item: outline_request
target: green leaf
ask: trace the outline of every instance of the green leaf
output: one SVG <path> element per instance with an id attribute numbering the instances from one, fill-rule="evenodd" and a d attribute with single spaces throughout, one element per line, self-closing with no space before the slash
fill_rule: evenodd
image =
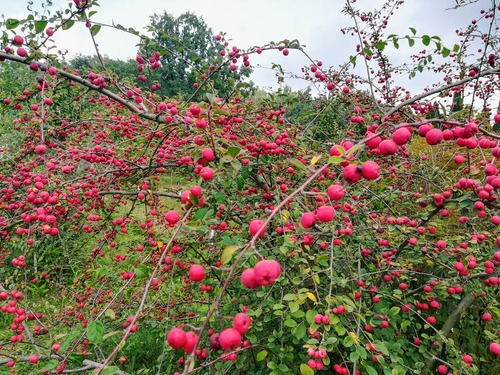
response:
<path id="1" fill-rule="evenodd" d="M 5 21 L 6 28 L 9 30 L 14 29 L 20 24 L 19 20 L 11 18 L 10 18 Z"/>
<path id="2" fill-rule="evenodd" d="M 269 363 L 268 361 L 267 367 L 272 370 L 278 369 L 277 368 L 278 366 L 277 365 L 274 361 L 270 361 Z"/>
<path id="3" fill-rule="evenodd" d="M 105 330 L 103 323 L 100 321 L 93 321 L 88 325 L 87 330 L 87 336 L 90 342 L 94 344 L 98 344 L 102 342 L 104 334 L 104 330 Z"/>
<path id="4" fill-rule="evenodd" d="M 91 25 L 90 31 L 92 36 L 96 36 L 100 30 L 101 29 L 101 25 L 93 25 L 92 27 Z"/>
<path id="5" fill-rule="evenodd" d="M 195 220 L 199 220 L 203 219 L 208 211 L 208 208 L 202 208 L 197 210 L 195 216 Z"/>
<path id="6" fill-rule="evenodd" d="M 61 345 L 60 350 L 60 352 L 63 352 L 67 351 L 70 346 L 73 345 L 74 340 L 78 338 L 81 334 L 81 332 L 80 331 L 77 331 L 70 333 Z"/>
<path id="7" fill-rule="evenodd" d="M 318 312 L 315 310 L 308 310 L 306 313 L 306 319 L 309 324 L 312 324 L 314 322 L 314 318 L 315 316 Z"/>
<path id="8" fill-rule="evenodd" d="M 82 366 L 83 362 L 85 359 L 85 355 L 81 353 L 76 353 L 74 352 L 70 354 L 68 358 L 70 362 L 71 362 L 77 366 Z"/>
<path id="9" fill-rule="evenodd" d="M 251 173 L 250 169 L 247 167 L 242 167 L 240 173 L 243 178 L 245 178 L 245 179 L 250 177 Z"/>
<path id="10" fill-rule="evenodd" d="M 330 156 L 329 161 L 329 163 L 333 165 L 337 165 L 344 161 L 344 159 L 342 157 L 338 156 Z"/>
<path id="11" fill-rule="evenodd" d="M 238 177 L 237 176 L 236 181 L 237 190 L 241 191 L 243 188 L 245 184 L 245 182 L 243 178 Z"/>
<path id="12" fill-rule="evenodd" d="M 384 343 L 380 342 L 376 342 L 375 344 L 378 351 L 379 351 L 383 354 L 388 356 L 390 354 L 387 348 Z"/>
<path id="13" fill-rule="evenodd" d="M 285 364 L 281 364 L 278 368 L 282 373 L 287 373 L 289 369 L 288 368 Z"/>
<path id="14" fill-rule="evenodd" d="M 455 52 L 458 52 L 460 50 L 460 46 L 457 44 L 455 44 L 453 48 L 454 53 Z"/>
<path id="15" fill-rule="evenodd" d="M 416 29 L 412 27 L 409 28 L 413 35 L 416 35 Z"/>
<path id="16" fill-rule="evenodd" d="M 112 375 L 116 374 L 120 372 L 120 370 L 118 367 L 114 366 L 108 366 L 99 374 L 104 375 Z M 97 369 L 96 372 L 97 374 Z"/>
<path id="17" fill-rule="evenodd" d="M 232 146 L 227 149 L 228 154 L 232 156 L 233 157 L 235 157 L 240 153 L 241 149 L 237 147 Z"/>
<path id="18" fill-rule="evenodd" d="M 393 317 L 398 315 L 401 310 L 402 309 L 396 306 L 392 307 L 389 311 L 389 316 Z"/>
<path id="19" fill-rule="evenodd" d="M 37 34 L 43 32 L 48 23 L 48 21 L 44 20 L 38 20 L 40 21 L 35 21 L 34 26 L 35 24 L 35 31 Z"/>
<path id="20" fill-rule="evenodd" d="M 135 35 L 139 35 L 139 32 L 136 30 L 130 27 L 127 29 L 128 32 Z"/>
<path id="21" fill-rule="evenodd" d="M 239 246 L 235 245 L 229 245 L 222 251 L 221 258 L 220 258 L 223 265 L 224 265 L 228 264 L 231 260 L 234 254 L 239 248 Z"/>
<path id="22" fill-rule="evenodd" d="M 289 162 L 296 167 L 301 170 L 304 170 L 304 172 L 307 168 L 303 163 L 296 159 L 289 159 Z"/>
<path id="23" fill-rule="evenodd" d="M 298 310 L 299 310 L 300 307 L 298 303 L 291 301 L 289 302 L 290 312 L 292 313 Z"/>
<path id="24" fill-rule="evenodd" d="M 199 198 L 198 196 L 194 196 L 191 192 L 189 195 L 189 199 L 192 203 L 194 206 L 198 206 L 199 204 Z"/>
<path id="25" fill-rule="evenodd" d="M 63 24 L 62 28 L 63 30 L 67 30 L 71 28 L 75 23 L 75 21 L 73 20 L 69 20 Z"/>
<path id="26" fill-rule="evenodd" d="M 300 367 L 300 374 L 303 375 L 314 375 L 314 370 L 306 364 L 301 364 Z"/>
<path id="27" fill-rule="evenodd" d="M 415 40 L 413 38 L 407 37 L 408 42 L 409 46 L 409 47 L 413 47 L 415 43 Z"/>
<path id="28" fill-rule="evenodd" d="M 218 192 L 214 194 L 214 199 L 215 199 L 217 203 L 221 204 L 221 203 L 225 202 L 226 198 L 226 196 L 225 194 L 221 192 Z"/>
<path id="29" fill-rule="evenodd" d="M 59 361 L 57 360 L 50 360 L 50 361 L 45 364 L 45 366 L 40 370 L 43 371 L 48 371 L 56 369 L 57 365 L 58 367 Z"/>
<path id="30" fill-rule="evenodd" d="M 305 317 L 305 313 L 301 310 L 298 310 L 292 313 L 291 314 L 292 317 L 294 318 L 301 319 Z"/>
<path id="31" fill-rule="evenodd" d="M 356 66 L 356 62 L 357 58 L 356 56 L 350 56 L 350 63 L 353 64 L 353 68 L 354 67 Z"/>
<path id="32" fill-rule="evenodd" d="M 346 329 L 341 325 L 336 325 L 334 326 L 336 331 L 338 335 L 338 336 L 342 336 L 346 334 Z"/>
<path id="33" fill-rule="evenodd" d="M 429 35 L 423 35 L 422 38 L 422 43 L 426 46 L 427 46 L 431 43 L 430 42 L 431 39 Z"/>
<path id="34" fill-rule="evenodd" d="M 365 359 L 367 358 L 367 353 L 366 349 L 361 346 L 357 345 L 359 346 L 356 346 L 356 352 L 359 354 L 360 358 Z"/>
<path id="35" fill-rule="evenodd" d="M 378 375 L 377 371 L 372 367 L 368 365 L 363 363 L 363 367 L 364 367 L 368 375 Z"/>
<path id="36" fill-rule="evenodd" d="M 268 351 L 264 350 L 263 350 L 258 353 L 257 353 L 256 357 L 256 361 L 259 362 L 263 360 L 267 357 L 268 353 Z"/>
<path id="37" fill-rule="evenodd" d="M 444 47 L 443 46 L 441 53 L 444 58 L 448 57 L 449 56 L 451 52 L 448 48 Z"/>
<path id="38" fill-rule="evenodd" d="M 294 328 L 292 328 L 292 332 L 294 335 L 298 340 L 302 340 L 306 335 L 307 330 L 305 325 L 306 324 L 302 323 L 300 324 Z"/>
<path id="39" fill-rule="evenodd" d="M 379 52 L 382 52 L 385 48 L 387 45 L 387 43 L 382 41 L 378 41 L 380 42 L 377 42 L 376 47 Z"/>
<path id="40" fill-rule="evenodd" d="M 124 332 L 122 331 L 113 331 L 106 333 L 103 337 L 103 341 L 104 341 L 109 338 L 113 336 L 120 335 Z"/>
<path id="41" fill-rule="evenodd" d="M 134 268 L 134 273 L 135 273 L 137 278 L 146 278 L 149 272 L 149 268 L 144 264 L 141 264 Z"/>
<path id="42" fill-rule="evenodd" d="M 363 147 L 364 147 L 364 144 L 356 144 L 347 151 L 346 156 L 354 155 L 357 151 Z"/>

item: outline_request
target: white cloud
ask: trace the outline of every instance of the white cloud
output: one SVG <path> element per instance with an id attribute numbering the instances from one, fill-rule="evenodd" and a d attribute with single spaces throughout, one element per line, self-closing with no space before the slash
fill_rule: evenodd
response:
<path id="1" fill-rule="evenodd" d="M 236 46 L 244 49 L 256 45 L 284 39 L 297 39 L 306 46 L 306 50 L 312 58 L 322 60 L 326 66 L 337 67 L 348 59 L 355 51 L 356 40 L 341 35 L 340 29 L 352 22 L 341 11 L 344 5 L 344 0 L 319 0 L 308 2 L 293 0 L 254 0 L 250 1 L 230 0 L 207 1 L 202 0 L 100 0 L 97 14 L 92 19 L 96 22 L 120 24 L 143 32 L 153 13 L 162 13 L 166 11 L 177 16 L 188 10 L 202 16 L 215 33 L 224 31 Z M 439 35 L 453 44 L 456 38 L 454 31 L 457 24 L 466 26 L 471 18 L 471 14 L 478 15 L 478 8 L 481 4 L 457 12 L 443 11 L 456 3 L 452 0 L 425 0 L 411 1 L 407 0 L 390 21 L 388 31 L 404 35 L 409 32 L 409 27 L 415 27 L 418 34 Z M 96 38 L 100 52 L 114 58 L 126 59 L 135 57 L 138 38 L 110 28 L 103 27 Z M 57 44 L 60 48 L 68 50 L 70 56 L 77 54 L 94 54 L 95 50 L 88 32 L 83 24 L 77 24 L 69 30 L 56 33 L 55 38 Z M 272 62 L 283 64 L 284 69 L 300 73 L 301 66 L 307 64 L 307 60 L 297 52 L 292 51 L 286 58 L 278 52 L 272 52 L 263 56 L 251 58 L 252 63 L 270 67 Z M 8 17 L 26 17 L 26 8 L 24 0 L 3 2 L 0 11 Z M 273 72 L 267 69 L 257 68 L 253 80 L 260 86 L 276 86 L 276 80 Z M 383 0 L 358 0 L 354 5 L 369 10 L 376 9 Z M 65 7 L 69 0 L 54 0 L 55 9 Z M 401 42 L 402 49 L 394 53 L 395 58 L 402 52 L 410 52 Z M 296 88 L 305 86 L 304 82 L 288 81 Z M 35 8 L 40 9 L 41 0 L 35 0 Z"/>

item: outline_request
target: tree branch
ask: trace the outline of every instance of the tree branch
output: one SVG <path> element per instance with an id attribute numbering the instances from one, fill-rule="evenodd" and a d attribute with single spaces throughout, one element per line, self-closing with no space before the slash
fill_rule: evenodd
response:
<path id="1" fill-rule="evenodd" d="M 463 85 L 471 81 L 476 80 L 481 77 L 489 75 L 500 74 L 500 68 L 499 68 L 482 71 L 473 77 L 468 77 L 458 81 L 445 85 L 423 93 L 415 96 L 401 103 L 385 114 L 381 117 L 383 118 L 387 117 L 397 112 L 401 109 L 426 97 L 445 91 L 457 86 Z"/>
<path id="2" fill-rule="evenodd" d="M 172 122 L 167 122 L 165 116 L 156 114 L 142 110 L 127 100 L 109 90 L 93 84 L 89 81 L 81 77 L 58 68 L 56 68 L 57 75 L 77 83 L 90 89 L 99 92 L 125 107 L 142 118 L 164 124 L 174 125 Z M 28 59 L 2 52 L 0 52 L 0 60 L 8 60 L 27 65 L 33 62 Z M 36 61 L 34 62 L 41 68 L 45 68 L 46 64 Z"/>

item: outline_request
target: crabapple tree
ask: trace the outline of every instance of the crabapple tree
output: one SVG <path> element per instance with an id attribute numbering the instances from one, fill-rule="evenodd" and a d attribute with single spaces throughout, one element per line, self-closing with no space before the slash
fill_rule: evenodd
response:
<path id="1" fill-rule="evenodd" d="M 285 374 L 478 374 L 499 372 L 500 156 L 499 114 L 493 109 L 500 94 L 497 2 L 487 0 L 470 25 L 457 25 L 455 45 L 410 27 L 408 35 L 390 34 L 390 23 L 405 1 L 387 0 L 376 12 L 355 7 L 355 0 L 346 0 L 344 11 L 353 22 L 339 33 L 352 47 L 352 55 L 339 70 L 310 57 L 297 40 L 284 40 L 250 48 L 230 47 L 223 33 L 214 37 L 220 55 L 198 66 L 191 87 L 168 98 L 158 94 L 158 82 L 148 81 L 164 60 L 137 31 L 94 21 L 98 0 L 73 0 L 65 10 L 40 14 L 29 6 L 26 19 L 3 19 L 0 59 L 1 110 L 0 191 L 0 374 L 176 374 L 199 373 Z M 55 53 L 53 36 L 71 29 L 76 22 L 86 25 L 90 42 L 97 39 L 102 28 L 113 27 L 139 37 L 137 82 L 122 81 L 105 68 L 77 70 Z M 252 66 L 252 56 L 263 53 L 303 56 L 308 62 L 300 76 L 318 88 L 318 98 L 306 106 L 295 96 L 243 97 L 237 84 L 222 98 L 213 83 L 223 69 L 242 72 Z M 434 79 L 421 93 L 403 89 L 397 77 Z M 411 54 L 400 64 L 403 53 L 402 43 L 406 43 Z M 340 130 L 324 119 L 339 121 Z M 297 117 L 297 109 L 311 111 Z"/>

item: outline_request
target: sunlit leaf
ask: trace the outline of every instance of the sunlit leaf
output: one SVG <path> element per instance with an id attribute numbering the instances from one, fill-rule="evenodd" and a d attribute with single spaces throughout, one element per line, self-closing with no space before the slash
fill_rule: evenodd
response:
<path id="1" fill-rule="evenodd" d="M 300 371 L 301 375 L 314 375 L 314 370 L 306 364 L 301 364 L 300 367 Z"/>
<path id="2" fill-rule="evenodd" d="M 258 353 L 257 353 L 256 357 L 256 361 L 259 362 L 263 360 L 267 357 L 268 353 L 268 351 L 264 350 L 263 350 Z"/>
<path id="3" fill-rule="evenodd" d="M 348 335 L 356 345 L 358 345 L 360 341 L 359 340 L 358 335 L 357 337 L 356 333 L 351 331 L 352 332 L 348 332 Z"/>
<path id="4" fill-rule="evenodd" d="M 321 155 L 317 155 L 317 156 L 312 157 L 311 161 L 311 165 L 313 166 L 321 159 Z"/>
<path id="5" fill-rule="evenodd" d="M 307 296 L 311 301 L 316 302 L 317 302 L 317 298 L 316 297 L 313 293 L 309 292 L 305 293 L 307 294 Z"/>

